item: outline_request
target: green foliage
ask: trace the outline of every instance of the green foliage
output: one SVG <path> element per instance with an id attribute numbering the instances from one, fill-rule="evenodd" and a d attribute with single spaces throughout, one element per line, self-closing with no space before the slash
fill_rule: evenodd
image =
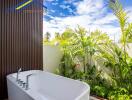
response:
<path id="1" fill-rule="evenodd" d="M 96 94 L 97 95 L 101 96 L 102 97 L 106 97 L 106 95 L 108 91 L 106 87 L 100 86 L 95 86 L 94 85 L 93 90 Z"/>
<path id="2" fill-rule="evenodd" d="M 97 95 L 112 100 L 131 100 L 132 98 L 131 93 L 132 95 L 132 58 L 128 55 L 126 51 L 126 47 L 128 43 L 132 42 L 132 23 L 127 22 L 127 14 L 124 10 L 121 4 L 117 0 L 114 2 L 110 2 L 110 7 L 113 11 L 119 22 L 122 36 L 121 34 L 120 42 L 122 46 L 122 48 L 120 48 L 117 44 L 112 41 L 106 33 L 102 33 L 101 31 L 97 30 L 93 32 L 89 32 L 85 29 L 79 26 L 74 30 L 69 28 L 65 30 L 66 31 L 61 34 L 59 33 L 55 33 L 55 37 L 54 42 L 58 43 L 61 50 L 62 50 L 63 54 L 59 68 L 58 70 L 57 68 L 57 73 L 66 77 L 67 77 L 80 80 L 86 82 L 90 85 L 91 89 L 91 94 Z M 98 59 L 102 61 L 103 65 L 101 69 L 100 70 L 93 61 L 98 61 Z M 109 78 L 109 79 L 104 77 L 104 72 L 102 69 L 106 68 L 111 72 L 105 74 L 107 74 Z"/>
<path id="3" fill-rule="evenodd" d="M 106 34 L 99 31 L 92 32 L 91 34 L 87 35 L 87 31 L 79 26 L 77 30 L 67 29 L 59 38 L 63 40 L 59 40 L 60 44 L 60 47 L 63 52 L 63 56 L 60 65 L 58 73 L 59 74 L 69 78 L 78 79 L 86 82 L 90 85 L 91 89 L 91 94 L 95 94 L 102 97 L 107 98 L 109 97 L 110 99 L 115 100 L 119 100 L 123 98 L 127 98 L 126 99 L 130 97 L 129 94 L 120 94 L 121 91 L 117 90 L 124 87 L 128 92 L 128 93 L 132 93 L 131 91 L 132 85 L 131 87 L 132 81 L 131 82 L 132 75 L 132 71 L 131 73 L 132 67 L 132 58 L 126 53 L 116 44 L 112 42 Z M 105 67 L 109 69 L 111 73 L 107 73 L 110 78 L 111 83 L 107 82 L 109 81 L 103 77 L 102 78 L 103 74 L 102 70 L 98 70 L 96 65 L 95 67 L 94 63 L 92 66 L 92 58 L 94 56 L 95 60 L 99 59 L 103 59 L 104 65 Z M 120 93 L 116 95 L 112 92 L 119 92 Z M 117 87 L 116 91 L 113 87 Z M 120 99 L 115 99 L 115 98 L 119 98 Z M 83 67 L 83 70 L 79 70 L 82 69 Z"/>
<path id="4" fill-rule="evenodd" d="M 120 3 L 119 2 L 118 0 L 115 0 L 115 2 L 110 2 L 110 7 L 113 11 L 113 12 L 117 18 L 119 22 L 121 31 L 121 35 L 122 35 L 120 40 L 122 44 L 125 56 L 125 61 L 126 59 L 126 46 L 128 42 L 132 42 L 132 23 L 130 23 L 126 20 L 128 19 L 127 14 Z"/>
<path id="5" fill-rule="evenodd" d="M 132 99 L 132 95 L 130 95 L 128 91 L 124 88 L 117 88 L 115 89 L 114 89 L 109 93 L 108 98 L 111 100 L 131 100 Z"/>

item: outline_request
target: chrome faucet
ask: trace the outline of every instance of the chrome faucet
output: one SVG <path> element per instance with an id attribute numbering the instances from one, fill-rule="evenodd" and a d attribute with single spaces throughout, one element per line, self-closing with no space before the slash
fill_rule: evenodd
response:
<path id="1" fill-rule="evenodd" d="M 19 75 L 22 69 L 21 68 L 17 71 L 17 75 L 16 80 L 18 83 L 19 79 Z"/>
<path id="2" fill-rule="evenodd" d="M 25 85 L 26 83 L 25 89 L 28 90 L 29 88 L 29 77 L 35 74 L 30 74 L 26 76 L 26 81 Z"/>

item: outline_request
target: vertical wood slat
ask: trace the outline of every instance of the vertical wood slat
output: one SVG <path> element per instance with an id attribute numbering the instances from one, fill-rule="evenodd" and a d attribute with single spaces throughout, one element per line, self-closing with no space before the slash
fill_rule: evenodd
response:
<path id="1" fill-rule="evenodd" d="M 4 32 L 4 34 L 3 33 L 2 35 L 1 38 L 2 36 L 1 41 L 2 39 L 1 43 L 2 41 L 1 50 L 2 48 L 1 54 L 2 60 L 1 58 L 2 61 L 1 66 L 3 66 L 4 66 L 4 64 L 5 60 L 4 62 L 5 53 L 2 51 L 5 51 L 4 44 L 5 35 L 3 35 L 5 34 L 4 30 L 5 28 L 4 29 L 5 22 L 4 24 L 5 16 L 5 11 L 4 13 L 5 3 L 3 1 L 1 5 L 2 7 L 2 33 Z M 0 71 L 4 71 L 2 73 L 1 79 L 1 83 L 2 87 L 1 85 L 3 91 L 4 91 L 3 87 L 4 81 L 4 77 L 3 77 L 5 72 L 4 69 L 4 67 L 2 67 L 2 70 Z M 3 92 L 0 94 L 4 95 Z"/>
<path id="2" fill-rule="evenodd" d="M 23 11 L 16 12 L 6 12 L 6 8 L 11 7 L 17 4 L 23 0 L 0 0 L 0 100 L 2 100 L 5 98 L 7 98 L 7 90 L 6 75 L 17 71 L 18 67 L 22 67 L 23 71 L 24 70 L 42 69 L 42 55 L 42 42 L 41 44 L 42 38 L 42 34 L 43 30 L 42 27 L 42 23 L 39 19 L 43 16 L 42 13 L 35 12 L 31 13 L 32 12 L 28 13 Z M 42 10 L 42 7 L 39 7 L 39 8 L 34 5 L 32 5 L 27 8 L 28 9 L 33 10 L 37 9 Z"/>
<path id="3" fill-rule="evenodd" d="M 2 22 L 2 13 L 1 15 L 2 11 L 1 7 L 2 9 L 1 4 L 0 2 L 0 22 L 1 24 Z M 2 42 L 2 37 L 1 39 L 2 34 L 0 34 L 0 52 L 1 55 Z M 0 33 L 2 32 L 2 25 L 0 24 Z M 0 66 L 2 62 L 2 57 L 0 55 Z M 2 77 L 2 72 L 0 71 L 0 77 L 1 75 Z M 1 84 L 0 86 L 0 90 L 2 88 Z M 0 70 L 3 70 L 2 69 L 2 67 L 0 67 Z M 0 79 L 0 83 L 2 79 L 1 80 L 1 76 Z"/>

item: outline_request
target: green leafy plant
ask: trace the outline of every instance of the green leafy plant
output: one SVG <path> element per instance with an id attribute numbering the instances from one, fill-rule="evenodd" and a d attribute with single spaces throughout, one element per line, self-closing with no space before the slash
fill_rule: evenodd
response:
<path id="1" fill-rule="evenodd" d="M 131 100 L 132 99 L 132 95 L 130 95 L 128 91 L 124 88 L 119 88 L 121 87 L 114 89 L 109 93 L 108 98 L 111 100 Z"/>
<path id="2" fill-rule="evenodd" d="M 126 48 L 128 46 L 127 44 L 132 42 L 132 23 L 129 23 L 127 19 L 127 14 L 118 0 L 112 1 L 114 0 L 110 0 L 110 7 L 114 13 L 117 18 L 119 22 L 121 33 L 120 44 L 122 45 L 121 49 L 120 46 L 112 41 L 106 33 L 102 33 L 101 31 L 97 30 L 93 32 L 87 32 L 85 28 L 78 26 L 75 30 L 68 28 L 62 34 L 58 33 L 55 33 L 55 38 L 53 41 L 58 44 L 63 53 L 63 56 L 58 70 L 58 74 L 71 78 L 76 79 L 87 82 L 90 85 L 91 89 L 91 94 L 99 96 L 110 99 L 111 100 L 131 100 L 132 98 L 131 96 L 132 92 L 132 59 L 128 54 Z M 99 66 L 102 68 L 98 68 L 98 62 L 95 65 L 94 61 L 99 61 L 97 60 L 100 59 L 103 63 L 103 65 Z M 104 77 L 104 71 L 105 67 L 109 72 L 105 72 L 107 74 L 108 78 Z"/>
<path id="3" fill-rule="evenodd" d="M 115 2 L 110 1 L 110 7 L 113 11 L 118 20 L 120 25 L 121 35 L 120 42 L 122 43 L 124 52 L 125 55 L 124 56 L 126 61 L 126 46 L 128 42 L 132 42 L 132 23 L 130 23 L 126 20 L 128 19 L 127 14 L 120 3 L 119 2 L 118 0 L 115 0 Z"/>

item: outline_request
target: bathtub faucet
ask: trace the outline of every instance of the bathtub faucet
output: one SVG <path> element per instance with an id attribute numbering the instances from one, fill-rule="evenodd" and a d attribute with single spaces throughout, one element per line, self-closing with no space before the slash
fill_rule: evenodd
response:
<path id="1" fill-rule="evenodd" d="M 29 88 L 29 77 L 35 74 L 30 74 L 26 76 L 26 85 L 25 89 L 28 90 Z"/>
<path id="2" fill-rule="evenodd" d="M 22 69 L 20 67 L 18 71 L 17 70 L 17 75 L 16 80 L 18 83 L 19 77 L 19 75 Z"/>

